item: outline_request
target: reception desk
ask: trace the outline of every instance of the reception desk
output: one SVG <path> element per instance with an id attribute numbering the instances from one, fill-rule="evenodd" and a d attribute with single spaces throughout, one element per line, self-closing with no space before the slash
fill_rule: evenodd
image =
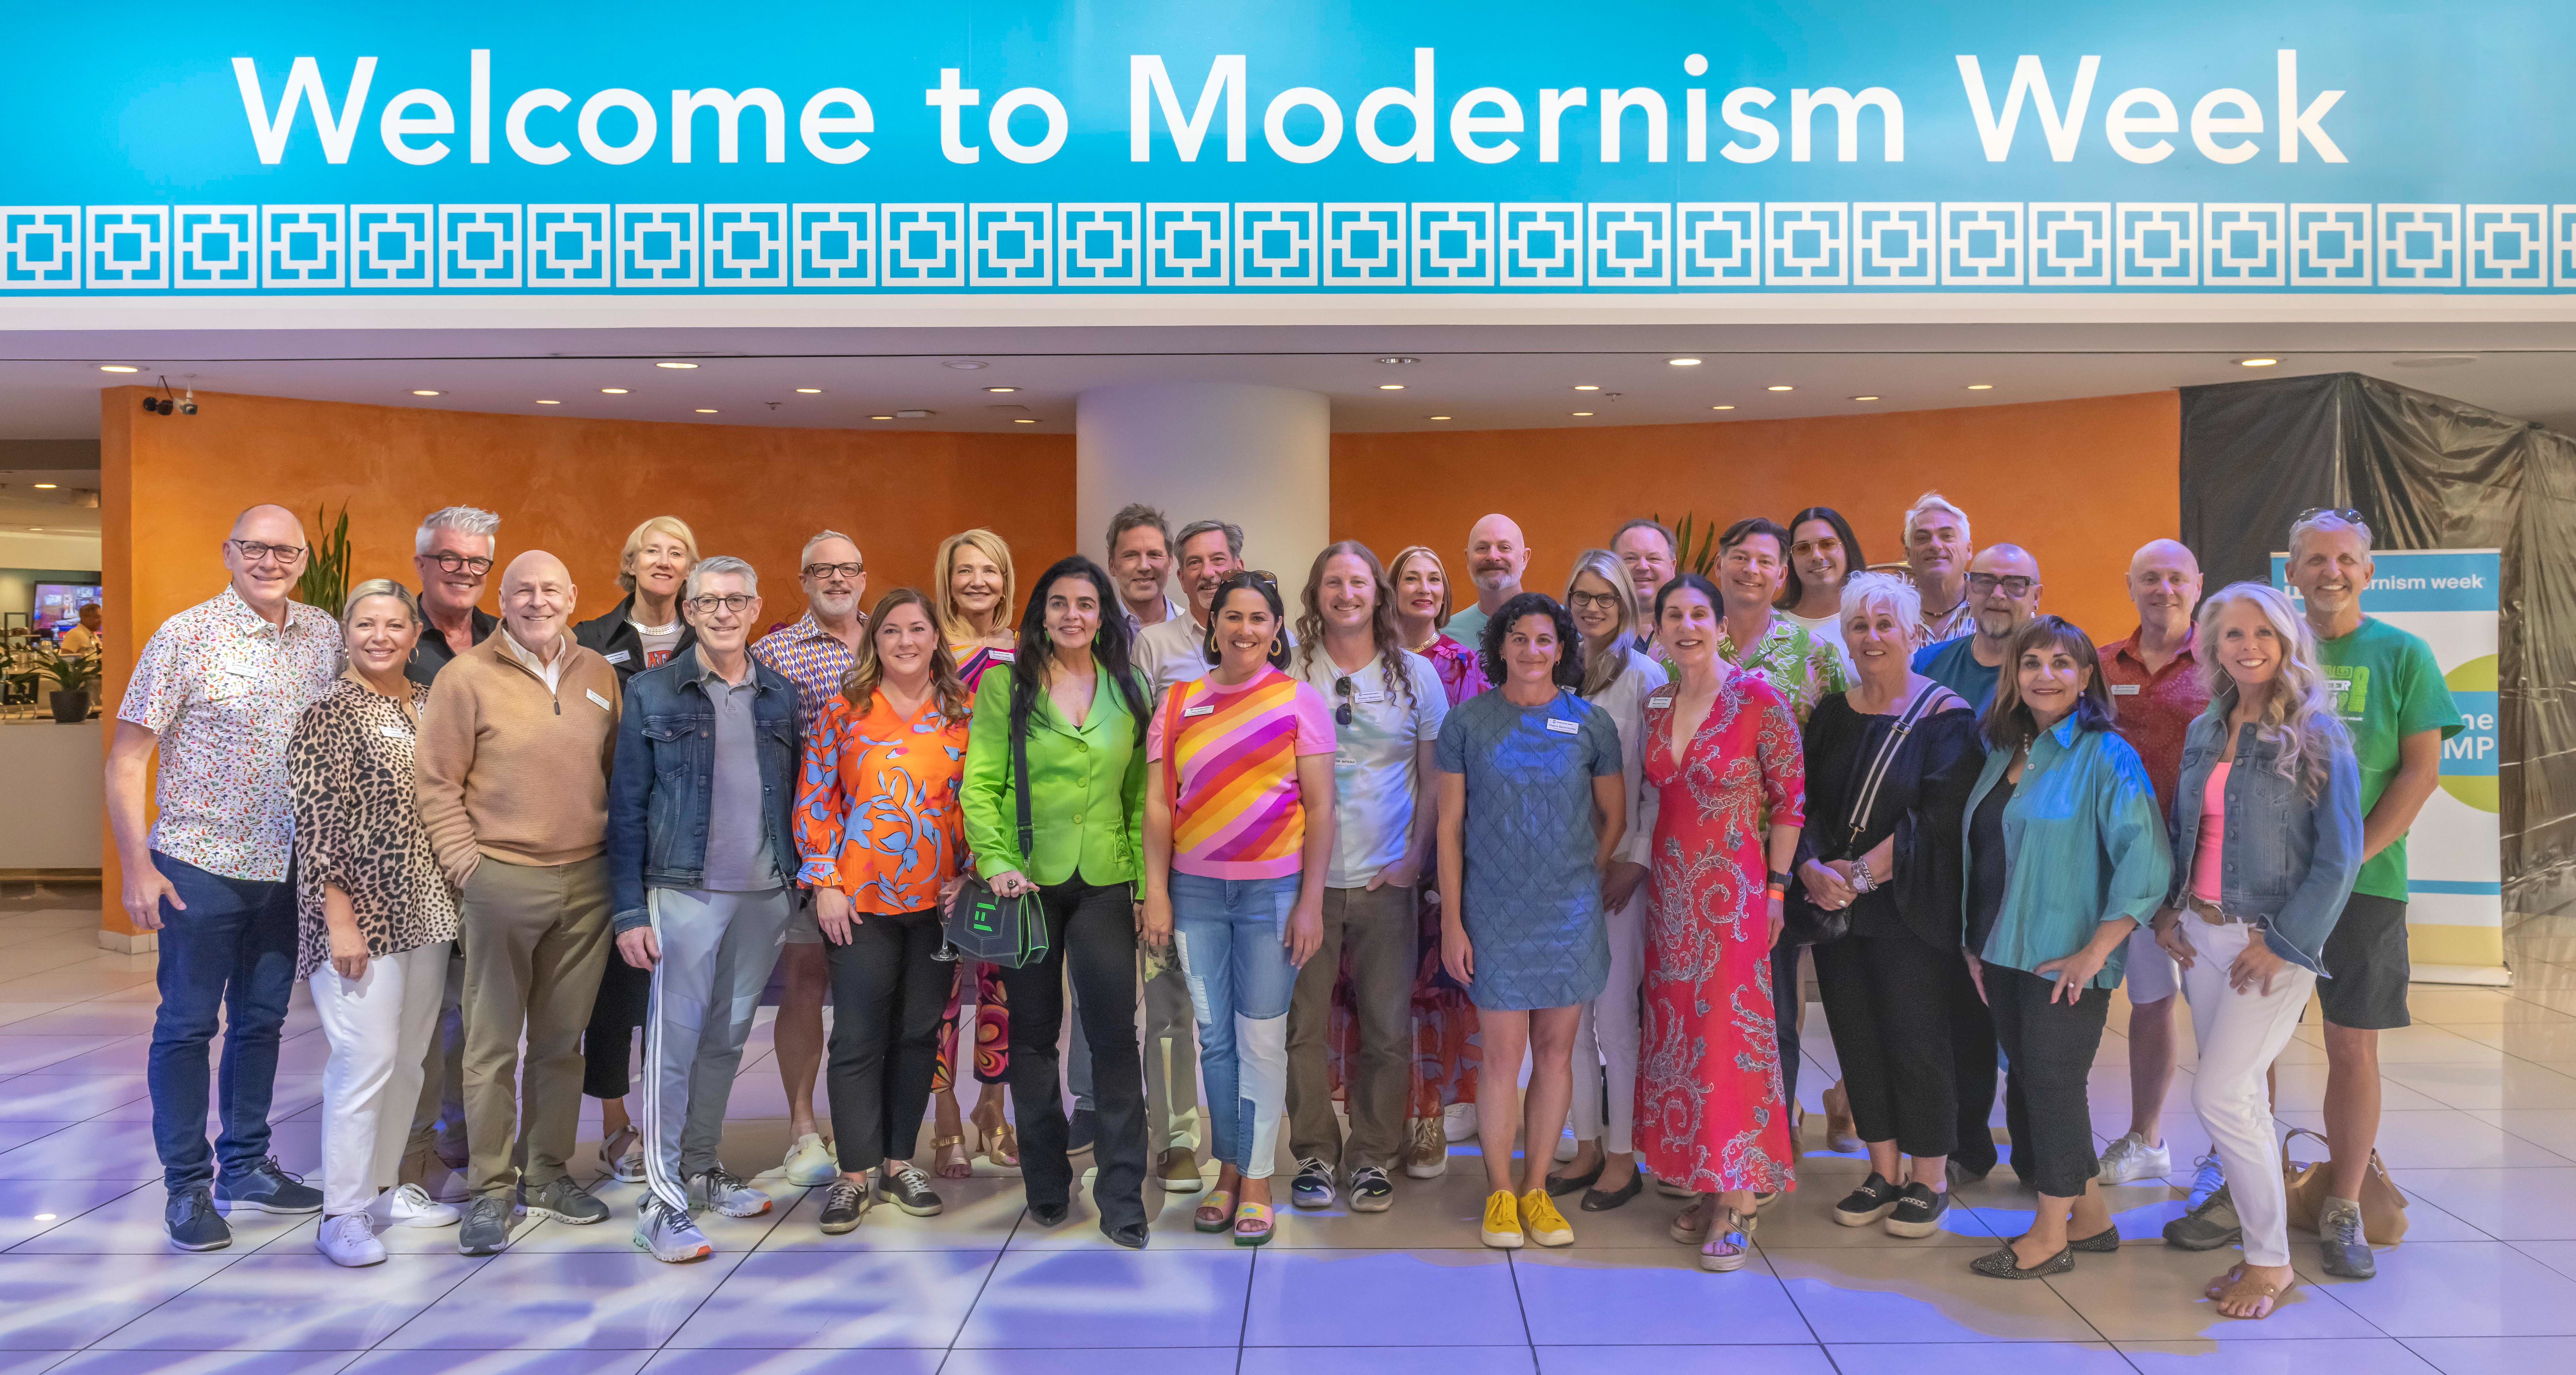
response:
<path id="1" fill-rule="evenodd" d="M 101 866 L 103 815 L 103 722 L 95 718 L 72 726 L 43 719 L 0 721 L 0 808 L 0 871 L 98 871 Z"/>

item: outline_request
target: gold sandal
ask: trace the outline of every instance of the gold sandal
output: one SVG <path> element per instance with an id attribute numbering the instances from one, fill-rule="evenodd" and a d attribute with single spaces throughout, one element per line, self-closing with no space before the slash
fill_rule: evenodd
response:
<path id="1" fill-rule="evenodd" d="M 970 1177 L 972 1173 L 972 1158 L 965 1148 L 963 1135 L 934 1136 L 934 1171 L 940 1178 L 959 1179 Z"/>
<path id="2" fill-rule="evenodd" d="M 986 1104 L 979 1104 L 968 1119 L 978 1133 L 978 1147 L 984 1158 L 1001 1170 L 1018 1170 L 1021 1162 L 1014 1129 L 1003 1117 L 999 1101 L 990 1099 L 990 1118 L 986 1114 Z"/>

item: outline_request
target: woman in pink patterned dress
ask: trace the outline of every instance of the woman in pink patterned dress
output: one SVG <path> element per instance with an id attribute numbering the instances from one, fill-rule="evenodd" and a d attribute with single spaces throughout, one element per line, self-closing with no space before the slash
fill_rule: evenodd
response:
<path id="1" fill-rule="evenodd" d="M 1701 1247 L 1701 1268 L 1729 1272 L 1747 1263 L 1756 1219 L 1756 1195 L 1793 1188 L 1794 1151 L 1782 1089 L 1769 955 L 1782 927 L 1784 893 L 1803 818 L 1803 755 L 1800 734 L 1783 698 L 1765 679 L 1719 661 L 1721 596 L 1708 579 L 1685 572 L 1661 589 L 1655 606 L 1658 643 L 1680 671 L 1674 684 L 1646 699 L 1644 783 L 1657 794 L 1645 967 L 1644 1017 L 1635 1120 L 1636 1144 L 1649 1170 L 1702 1196 L 1673 1223 L 1674 1238 Z"/>

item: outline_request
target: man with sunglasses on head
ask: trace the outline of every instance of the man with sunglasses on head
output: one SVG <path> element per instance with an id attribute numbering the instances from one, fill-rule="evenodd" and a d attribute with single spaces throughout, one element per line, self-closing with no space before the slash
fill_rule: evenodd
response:
<path id="1" fill-rule="evenodd" d="M 751 645 L 751 657 L 796 685 L 800 732 L 810 733 L 825 704 L 838 692 L 867 633 L 865 562 L 853 539 L 828 528 L 809 536 L 800 555 L 800 583 L 808 605 L 799 620 L 768 632 Z M 813 1099 L 826 1043 L 822 1012 L 828 989 L 828 963 L 811 890 L 799 887 L 780 958 L 783 976 L 774 1034 L 775 1053 L 790 1116 L 784 1169 L 792 1185 L 817 1188 L 839 1178 L 837 1157 L 821 1129 L 829 1119 L 817 1117 Z"/>
<path id="2" fill-rule="evenodd" d="M 299 520 L 283 507 L 261 504 L 242 513 L 219 548 L 231 583 L 221 594 L 170 617 L 150 636 L 131 672 L 105 770 L 105 797 L 121 870 L 123 907 L 136 929 L 158 933 L 158 1009 L 147 1066 L 155 1145 L 169 1195 L 164 1218 L 172 1246 L 192 1253 L 229 1246 L 232 1234 L 219 1208 L 305 1215 L 321 1211 L 322 1194 L 283 1171 L 269 1152 L 269 1112 L 283 1024 L 294 985 L 299 920 L 291 867 L 293 827 L 287 764 L 290 735 L 306 707 L 331 691 L 339 672 L 340 636 L 331 613 L 290 599 L 309 550 Z M 217 1104 L 223 1129 L 211 1152 L 206 1137 L 210 1046 L 220 1019 L 227 1023 Z M 157 747 L 160 765 L 151 790 L 158 816 L 146 829 L 147 776 Z"/>
<path id="3" fill-rule="evenodd" d="M 2014 637 L 2035 616 L 2042 590 L 2036 559 L 2017 544 L 1997 544 L 1975 554 L 1965 581 L 1965 604 L 1973 610 L 1973 631 L 1917 649 L 1911 668 L 1954 691 L 1980 713 L 1993 697 L 1999 672 L 2007 660 Z"/>

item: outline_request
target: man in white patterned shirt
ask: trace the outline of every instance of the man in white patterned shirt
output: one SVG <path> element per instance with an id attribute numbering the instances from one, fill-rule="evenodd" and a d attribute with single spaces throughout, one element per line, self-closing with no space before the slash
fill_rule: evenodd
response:
<path id="1" fill-rule="evenodd" d="M 223 592 L 164 621 L 138 655 L 120 711 L 106 770 L 106 800 L 122 872 L 122 904 L 135 927 L 159 933 L 159 1007 L 147 1064 L 154 1136 L 170 1196 L 164 1218 L 174 1247 L 199 1252 L 228 1246 L 231 1235 L 217 1204 L 288 1214 L 319 1212 L 321 1193 L 282 1171 L 270 1154 L 268 1118 L 282 1028 L 294 982 L 299 922 L 291 873 L 293 832 L 287 766 L 288 740 L 303 709 L 329 692 L 339 671 L 340 635 L 331 613 L 290 600 L 308 550 L 299 520 L 281 507 L 263 504 L 243 512 L 220 547 L 231 585 Z M 223 1130 L 210 1153 L 206 1135 L 210 1043 L 228 1007 L 218 1106 Z M 147 775 L 158 748 L 157 818 L 146 831 Z"/>
<path id="2" fill-rule="evenodd" d="M 1967 593 L 1966 578 L 1974 549 L 1968 516 L 1936 491 L 1926 491 L 1904 516 L 1904 545 L 1909 572 L 1922 598 L 1917 647 L 1933 644 L 1973 632 L 1975 607 Z"/>

